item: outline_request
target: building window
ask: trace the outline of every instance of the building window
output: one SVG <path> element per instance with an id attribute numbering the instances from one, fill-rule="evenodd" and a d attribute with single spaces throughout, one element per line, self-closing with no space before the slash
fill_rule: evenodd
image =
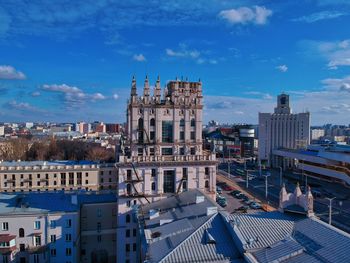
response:
<path id="1" fill-rule="evenodd" d="M 52 228 L 52 229 L 56 227 L 56 220 L 51 220 L 50 223 L 50 228 Z"/>
<path id="2" fill-rule="evenodd" d="M 209 181 L 207 179 L 205 182 L 205 188 L 209 188 Z"/>
<path id="3" fill-rule="evenodd" d="M 19 237 L 24 237 L 25 236 L 25 232 L 23 228 L 20 228 L 19 231 Z"/>
<path id="4" fill-rule="evenodd" d="M 101 235 L 98 235 L 97 237 L 97 241 L 100 242 L 102 241 L 102 239 Z"/>
<path id="5" fill-rule="evenodd" d="M 51 249 L 50 251 L 50 255 L 53 257 L 56 257 L 56 249 Z"/>
<path id="6" fill-rule="evenodd" d="M 72 226 L 72 220 L 71 219 L 67 219 L 66 222 L 66 227 L 69 228 Z"/>
<path id="7" fill-rule="evenodd" d="M 193 140 L 195 140 L 195 132 L 193 131 L 191 131 L 190 135 L 190 139 Z"/>
<path id="8" fill-rule="evenodd" d="M 155 151 L 153 147 L 148 149 L 150 150 L 150 155 L 153 156 L 155 155 Z"/>
<path id="9" fill-rule="evenodd" d="M 151 175 L 152 177 L 156 177 L 156 169 L 152 169 L 151 171 Z"/>
<path id="10" fill-rule="evenodd" d="M 34 229 L 36 229 L 36 230 L 40 229 L 41 225 L 40 221 L 35 221 L 34 224 Z"/>
<path id="11" fill-rule="evenodd" d="M 155 182 L 152 182 L 151 186 L 151 190 L 154 191 L 155 191 L 156 187 L 156 186 Z"/>
<path id="12" fill-rule="evenodd" d="M 186 180 L 188 179 L 188 168 L 187 167 L 185 168 L 184 166 L 183 171 L 183 179 Z"/>
<path id="13" fill-rule="evenodd" d="M 191 155 L 195 155 L 195 148 L 193 147 L 191 147 L 190 150 Z"/>
<path id="14" fill-rule="evenodd" d="M 144 128 L 144 123 L 143 118 L 139 118 L 138 123 L 138 128 L 139 130 L 143 130 Z"/>
<path id="15" fill-rule="evenodd" d="M 163 189 L 164 193 L 174 193 L 175 189 L 175 174 L 173 170 L 167 170 L 169 171 L 164 171 L 164 178 Z"/>
<path id="16" fill-rule="evenodd" d="M 155 119 L 153 117 L 150 121 L 150 126 L 155 126 Z"/>
<path id="17" fill-rule="evenodd" d="M 51 243 L 55 243 L 56 241 L 56 235 L 51 235 L 50 238 Z"/>
<path id="18" fill-rule="evenodd" d="M 97 225 L 97 232 L 101 232 L 101 222 L 98 222 Z"/>
<path id="19" fill-rule="evenodd" d="M 69 173 L 69 185 L 74 185 L 74 173 Z"/>
<path id="20" fill-rule="evenodd" d="M 40 174 L 37 174 L 37 178 L 40 179 Z"/>
<path id="21" fill-rule="evenodd" d="M 126 244 L 125 249 L 126 252 L 130 252 L 130 244 Z"/>
<path id="22" fill-rule="evenodd" d="M 38 181 L 37 184 L 37 186 L 40 186 L 40 181 Z"/>
<path id="23" fill-rule="evenodd" d="M 66 234 L 65 237 L 66 242 L 70 242 L 71 240 L 71 234 Z"/>
<path id="24" fill-rule="evenodd" d="M 205 175 L 209 175 L 209 167 L 205 167 Z"/>
<path id="25" fill-rule="evenodd" d="M 181 141 L 185 140 L 185 132 L 184 131 L 180 131 L 180 139 Z"/>
<path id="26" fill-rule="evenodd" d="M 131 184 L 126 184 L 127 195 L 131 195 L 131 193 L 132 195 Z"/>
<path id="27" fill-rule="evenodd" d="M 71 256 L 71 248 L 66 248 L 66 256 Z"/>
<path id="28" fill-rule="evenodd" d="M 41 237 L 42 236 L 38 235 L 34 237 L 34 245 L 37 246 L 41 246 Z"/>
<path id="29" fill-rule="evenodd" d="M 23 251 L 21 252 L 25 251 L 25 244 L 20 244 L 20 251 Z"/>
<path id="30" fill-rule="evenodd" d="M 185 154 L 185 150 L 184 147 L 181 147 L 180 150 L 180 155 L 184 155 Z"/>
<path id="31" fill-rule="evenodd" d="M 40 255 L 38 254 L 34 254 L 34 263 L 40 263 Z"/>
<path id="32" fill-rule="evenodd" d="M 133 230 L 133 237 L 136 237 L 137 232 L 135 228 Z"/>
<path id="33" fill-rule="evenodd" d="M 150 139 L 152 142 L 155 138 L 155 131 L 150 131 Z"/>
<path id="34" fill-rule="evenodd" d="M 9 226 L 8 222 L 3 222 L 2 225 L 2 230 L 4 231 L 8 231 L 9 230 Z"/>
<path id="35" fill-rule="evenodd" d="M 187 191 L 187 181 L 183 181 L 182 185 L 183 191 Z"/>
<path id="36" fill-rule="evenodd" d="M 102 216 L 102 212 L 101 208 L 98 208 L 97 211 L 97 217 L 101 217 Z"/>
<path id="37" fill-rule="evenodd" d="M 126 237 L 130 237 L 130 229 L 127 229 L 126 232 Z"/>
<path id="38" fill-rule="evenodd" d="M 162 148 L 162 155 L 172 155 L 173 153 L 172 148 L 168 147 L 166 148 Z"/>
<path id="39" fill-rule="evenodd" d="M 143 148 L 138 148 L 138 156 L 143 156 Z"/>
<path id="40" fill-rule="evenodd" d="M 195 127 L 195 119 L 191 119 L 191 127 Z"/>
<path id="41" fill-rule="evenodd" d="M 130 215 L 128 213 L 126 216 L 126 223 L 130 223 L 131 219 Z"/>
<path id="42" fill-rule="evenodd" d="M 182 119 L 180 121 L 180 127 L 185 127 L 185 121 L 186 120 Z"/>
<path id="43" fill-rule="evenodd" d="M 173 141 L 173 125 L 172 121 L 163 121 L 162 124 L 162 142 L 165 143 L 172 143 Z"/>
<path id="44" fill-rule="evenodd" d="M 64 185 L 66 184 L 66 173 L 61 173 L 61 184 Z"/>

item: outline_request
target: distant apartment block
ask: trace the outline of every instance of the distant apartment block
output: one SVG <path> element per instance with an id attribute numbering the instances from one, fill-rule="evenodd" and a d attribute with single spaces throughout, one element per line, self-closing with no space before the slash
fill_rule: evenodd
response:
<path id="1" fill-rule="evenodd" d="M 116 248 L 115 244 L 116 234 L 117 197 L 113 194 L 98 194 L 94 193 L 76 194 L 61 193 L 37 193 L 15 194 L 0 194 L 0 224 L 1 228 L 0 243 L 0 262 L 38 263 L 43 262 L 57 263 L 80 262 L 112 263 L 116 262 Z"/>
<path id="2" fill-rule="evenodd" d="M 68 161 L 36 161 L 28 162 L 22 161 L 18 162 L 15 161 L 11 162 L 0 162 L 0 192 L 15 192 L 38 191 L 57 191 L 66 190 L 64 191 L 81 190 L 93 191 L 100 190 L 115 190 L 117 187 L 117 174 L 114 164 L 101 164 L 93 162 L 84 161 L 80 162 Z"/>
<path id="3" fill-rule="evenodd" d="M 325 130 L 323 129 L 311 129 L 311 140 L 319 140 L 323 137 L 325 136 Z"/>
<path id="4" fill-rule="evenodd" d="M 216 184 L 216 163 L 215 155 L 208 151 L 202 151 L 202 112 L 203 108 L 202 83 L 175 80 L 168 83 L 162 95 L 159 78 L 157 79 L 153 95 L 151 93 L 148 78 L 144 82 L 143 96 L 138 96 L 135 79 L 133 77 L 130 97 L 127 107 L 127 129 L 126 138 L 122 140 L 118 155 L 119 163 L 117 163 L 119 183 L 118 218 L 118 262 L 138 262 L 140 253 L 138 242 L 137 224 L 133 212 L 133 205 L 145 204 L 171 196 L 189 189 L 199 189 L 214 196 Z"/>
<path id="5" fill-rule="evenodd" d="M 258 153 L 260 162 L 265 162 L 269 166 L 274 166 L 274 167 L 282 165 L 287 166 L 292 165 L 291 160 L 284 160 L 281 157 L 273 155 L 273 150 L 284 148 L 294 149 L 306 147 L 310 142 L 310 114 L 309 112 L 293 114 L 289 105 L 289 95 L 285 94 L 280 94 L 277 99 L 277 106 L 272 114 L 270 113 L 259 113 L 259 149 Z"/>
<path id="6" fill-rule="evenodd" d="M 80 122 L 76 124 L 76 131 L 80 132 L 82 134 L 87 134 L 89 133 L 91 129 L 91 125 L 88 123 L 82 122 Z"/>
<path id="7" fill-rule="evenodd" d="M 0 136 L 4 136 L 5 134 L 5 127 L 4 126 L 0 126 Z"/>

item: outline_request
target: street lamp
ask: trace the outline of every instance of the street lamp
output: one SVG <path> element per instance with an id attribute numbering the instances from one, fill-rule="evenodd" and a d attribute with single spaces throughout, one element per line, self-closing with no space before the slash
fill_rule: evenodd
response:
<path id="1" fill-rule="evenodd" d="M 263 176 L 265 176 L 265 197 L 267 201 L 268 193 L 268 183 L 267 179 L 269 175 L 270 177 L 270 173 L 267 173 Z"/>
<path id="2" fill-rule="evenodd" d="M 282 186 L 282 167 L 281 166 L 279 167 L 280 171 L 280 186 Z"/>
<path id="3" fill-rule="evenodd" d="M 248 170 L 244 170 L 246 171 L 246 188 L 250 187 L 249 186 L 249 179 L 248 181 L 249 177 Z"/>
<path id="4" fill-rule="evenodd" d="M 332 220 L 332 201 L 336 198 L 334 197 L 332 198 L 324 198 L 328 200 L 329 200 L 329 223 L 331 226 Z"/>

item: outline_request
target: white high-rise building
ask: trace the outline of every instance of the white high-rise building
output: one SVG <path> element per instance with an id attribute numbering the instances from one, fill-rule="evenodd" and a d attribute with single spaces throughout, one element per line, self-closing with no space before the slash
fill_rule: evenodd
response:
<path id="1" fill-rule="evenodd" d="M 269 166 L 278 166 L 282 165 L 282 158 L 273 155 L 273 150 L 281 148 L 295 149 L 305 147 L 310 143 L 310 113 L 308 112 L 293 114 L 289 104 L 289 95 L 285 94 L 280 94 L 277 99 L 277 106 L 274 111 L 274 113 L 259 113 L 259 160 L 264 163 L 264 162 Z M 283 160 L 283 166 L 289 166 L 291 163 L 287 160 Z"/>
<path id="2" fill-rule="evenodd" d="M 144 82 L 143 96 L 137 96 L 136 81 L 133 77 L 130 98 L 127 107 L 127 129 L 126 138 L 121 143 L 121 147 L 118 157 L 119 198 L 118 203 L 118 235 L 117 239 L 118 253 L 118 262 L 138 262 L 140 253 L 137 228 L 133 206 L 150 203 L 190 189 L 199 189 L 215 197 L 216 177 L 216 161 L 215 154 L 202 150 L 202 83 L 175 80 L 168 83 L 162 94 L 159 77 L 156 82 L 153 96 L 151 95 L 148 78 Z"/>
<path id="3" fill-rule="evenodd" d="M 0 126 L 0 136 L 4 136 L 5 134 L 5 127 L 4 126 Z"/>
<path id="4" fill-rule="evenodd" d="M 314 140 L 319 140 L 321 137 L 325 136 L 325 130 L 323 129 L 312 129 L 311 132 L 311 139 Z"/>

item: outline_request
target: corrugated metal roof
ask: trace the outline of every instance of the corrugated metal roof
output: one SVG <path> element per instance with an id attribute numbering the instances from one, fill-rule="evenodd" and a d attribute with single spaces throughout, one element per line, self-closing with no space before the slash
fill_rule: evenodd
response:
<path id="1" fill-rule="evenodd" d="M 231 237 L 226 228 L 225 222 L 220 214 L 216 214 L 206 222 L 194 233 L 177 247 L 162 260 L 160 262 L 164 263 L 187 262 L 231 262 L 235 260 L 241 260 L 243 261 Z M 215 243 L 210 243 L 206 242 L 206 230 L 210 233 L 211 237 L 215 240 Z"/>

